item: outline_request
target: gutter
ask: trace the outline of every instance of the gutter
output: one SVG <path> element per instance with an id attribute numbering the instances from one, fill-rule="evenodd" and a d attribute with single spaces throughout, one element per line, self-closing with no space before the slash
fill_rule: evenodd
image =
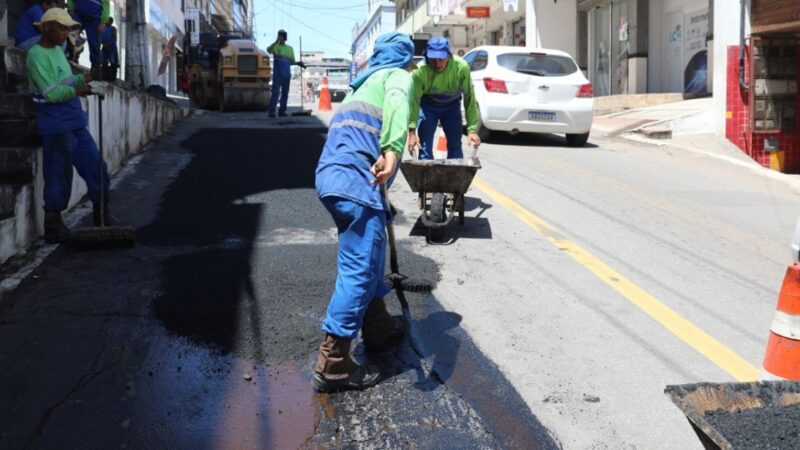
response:
<path id="1" fill-rule="evenodd" d="M 739 55 L 739 84 L 741 89 L 748 91 L 749 87 L 745 80 L 745 71 L 744 67 L 745 59 L 745 14 L 746 10 L 745 5 L 745 0 L 740 0 L 740 32 Z"/>

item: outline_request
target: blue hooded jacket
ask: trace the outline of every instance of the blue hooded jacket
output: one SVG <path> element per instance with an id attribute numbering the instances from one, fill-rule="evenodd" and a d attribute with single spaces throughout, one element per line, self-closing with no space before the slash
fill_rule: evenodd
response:
<path id="1" fill-rule="evenodd" d="M 364 82 L 371 75 L 378 70 L 389 68 L 403 68 L 409 65 L 413 60 L 414 46 L 413 42 L 408 35 L 397 32 L 393 32 L 381 36 L 376 40 L 373 53 L 368 62 L 368 66 L 350 85 L 355 92 Z"/>

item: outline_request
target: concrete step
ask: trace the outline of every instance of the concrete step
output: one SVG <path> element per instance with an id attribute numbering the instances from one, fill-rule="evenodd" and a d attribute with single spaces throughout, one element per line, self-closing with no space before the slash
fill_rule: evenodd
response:
<path id="1" fill-rule="evenodd" d="M 4 148 L 0 147 L 0 186 L 7 185 L 23 185 L 32 183 L 36 175 L 36 147 L 8 147 Z"/>
<path id="2" fill-rule="evenodd" d="M 669 127 L 663 126 L 653 126 L 651 127 L 645 127 L 635 130 L 637 132 L 651 139 L 672 139 L 672 131 Z"/>
<path id="3" fill-rule="evenodd" d="M 29 146 L 38 146 L 40 142 L 40 138 L 37 132 L 35 120 L 27 119 L 0 119 L 0 146 L 6 147 Z"/>
<path id="4" fill-rule="evenodd" d="M 0 53 L 2 53 L 2 67 L 0 68 L 2 77 L 3 91 L 8 92 L 14 92 L 23 93 L 27 92 L 27 85 L 28 81 L 27 77 L 26 60 L 26 52 L 13 47 L 0 47 Z"/>
<path id="5" fill-rule="evenodd" d="M 37 113 L 35 104 L 29 94 L 16 93 L 12 94 L 7 93 L 5 94 L 0 94 L 0 119 L 35 119 Z"/>

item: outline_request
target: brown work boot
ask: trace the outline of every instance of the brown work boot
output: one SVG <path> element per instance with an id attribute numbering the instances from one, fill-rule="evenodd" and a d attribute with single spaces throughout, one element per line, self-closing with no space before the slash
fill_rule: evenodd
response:
<path id="1" fill-rule="evenodd" d="M 372 365 L 358 365 L 351 359 L 350 350 L 352 340 L 338 337 L 327 333 L 325 339 L 320 345 L 318 361 L 312 379 L 312 385 L 320 392 L 336 392 L 344 390 L 359 390 L 371 387 L 378 383 L 380 376 L 379 370 Z"/>
<path id="2" fill-rule="evenodd" d="M 65 243 L 69 238 L 71 233 L 68 227 L 63 222 L 60 211 L 47 211 L 46 209 L 44 219 L 44 237 L 45 242 L 53 244 L 56 243 Z"/>
<path id="3" fill-rule="evenodd" d="M 384 299 L 373 299 L 369 304 L 365 313 L 362 329 L 362 337 L 366 348 L 371 351 L 380 351 L 388 349 L 406 334 L 408 330 L 408 325 L 406 320 L 401 316 L 391 316 L 386 309 L 386 305 Z"/>

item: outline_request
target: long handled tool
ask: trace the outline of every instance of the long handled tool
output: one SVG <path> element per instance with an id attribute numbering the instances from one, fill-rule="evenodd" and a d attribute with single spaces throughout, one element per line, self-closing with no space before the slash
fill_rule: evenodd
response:
<path id="1" fill-rule="evenodd" d="M 128 226 L 109 226 L 105 224 L 105 168 L 103 148 L 103 119 L 102 106 L 105 95 L 98 95 L 98 122 L 99 172 L 99 185 L 100 193 L 99 197 L 100 219 L 100 226 L 84 227 L 78 228 L 71 233 L 69 244 L 79 249 L 93 249 L 110 248 L 131 247 L 135 245 L 135 240 L 132 228 Z"/>
<path id="2" fill-rule="evenodd" d="M 421 293 L 429 292 L 433 289 L 431 283 L 409 279 L 407 276 L 400 273 L 397 254 L 397 249 L 393 224 L 387 221 L 387 233 L 390 251 L 390 267 L 391 273 L 385 277 L 387 281 L 396 291 L 416 292 Z M 392 207 L 389 201 L 386 185 L 382 183 L 381 187 L 382 193 L 387 202 L 390 206 L 390 210 L 394 211 L 394 207 Z"/>
<path id="3" fill-rule="evenodd" d="M 304 99 L 306 91 L 305 81 L 303 77 L 304 67 L 301 65 L 300 81 L 301 85 L 301 104 L 300 111 L 293 113 L 292 116 L 310 116 L 312 112 L 309 108 L 308 110 L 304 108 Z M 300 63 L 302 64 L 302 37 L 300 37 L 299 40 Z"/>

